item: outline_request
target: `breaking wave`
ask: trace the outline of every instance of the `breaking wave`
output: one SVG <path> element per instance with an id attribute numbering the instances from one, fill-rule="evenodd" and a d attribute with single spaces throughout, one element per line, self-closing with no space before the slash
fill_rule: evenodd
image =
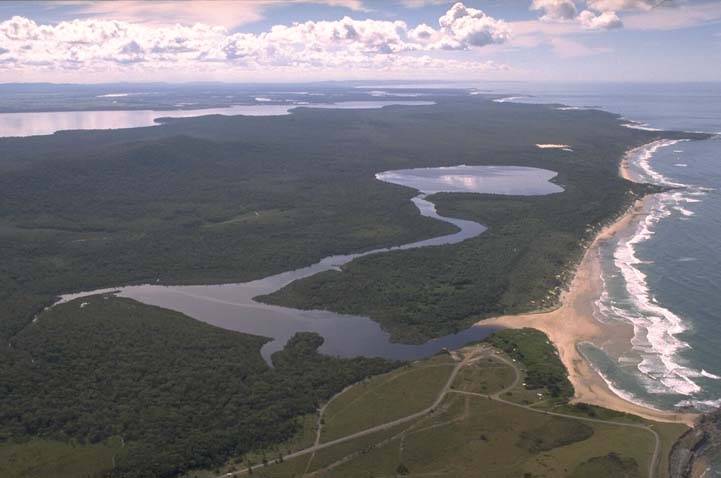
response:
<path id="1" fill-rule="evenodd" d="M 506 97 L 494 99 L 491 101 L 498 103 L 515 102 L 516 100 L 520 100 L 528 97 L 526 96 L 508 96 L 510 97 Z"/>
<path id="2" fill-rule="evenodd" d="M 653 196 L 648 203 L 646 214 L 637 224 L 632 234 L 619 239 L 613 252 L 613 262 L 624 280 L 627 293 L 626 300 L 611 298 L 604 279 L 603 293 L 597 302 L 598 314 L 604 317 L 625 320 L 633 325 L 632 349 L 641 357 L 636 368 L 641 372 L 643 385 L 650 393 L 692 395 L 703 390 L 695 379 L 721 379 L 703 370 L 696 370 L 688 366 L 679 355 L 680 351 L 690 346 L 678 336 L 687 329 L 682 317 L 657 302 L 649 287 L 646 274 L 642 270 L 643 261 L 637 255 L 638 246 L 653 237 L 656 224 L 675 213 L 687 218 L 694 214 L 689 205 L 700 201 L 697 197 L 706 193 L 702 189 L 672 181 L 651 167 L 650 160 L 659 149 L 677 144 L 680 140 L 661 140 L 649 144 L 635 150 L 630 161 L 638 170 L 639 180 L 670 188 L 669 190 Z"/>

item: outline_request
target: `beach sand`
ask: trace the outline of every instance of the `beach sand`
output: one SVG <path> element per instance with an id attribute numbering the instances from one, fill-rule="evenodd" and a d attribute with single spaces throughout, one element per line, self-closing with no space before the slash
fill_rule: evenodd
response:
<path id="1" fill-rule="evenodd" d="M 577 349 L 577 344 L 581 342 L 592 342 L 600 346 L 612 336 L 615 342 L 625 338 L 629 344 L 634 332 L 630 324 L 603 324 L 593 317 L 594 302 L 601 296 L 602 286 L 599 253 L 599 245 L 612 238 L 620 231 L 628 227 L 633 227 L 644 214 L 645 199 L 640 199 L 619 220 L 603 229 L 597 236 L 586 252 L 567 291 L 562 295 L 559 308 L 551 311 L 498 317 L 479 321 L 478 326 L 498 326 L 512 328 L 532 327 L 544 332 L 555 345 L 558 350 L 560 358 L 566 367 L 575 390 L 574 402 L 581 402 L 636 415 L 655 421 L 683 423 L 691 427 L 698 415 L 689 413 L 678 413 L 658 410 L 631 402 L 616 394 Z M 632 151 L 621 161 L 620 172 L 622 177 L 632 180 L 628 167 L 628 158 Z"/>

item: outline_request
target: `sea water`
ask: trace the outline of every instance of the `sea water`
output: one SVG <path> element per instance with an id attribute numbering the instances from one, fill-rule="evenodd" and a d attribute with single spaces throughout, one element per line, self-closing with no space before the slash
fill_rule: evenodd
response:
<path id="1" fill-rule="evenodd" d="M 650 198 L 646 205 L 647 216 L 601 247 L 604 290 L 596 305 L 596 317 L 602 321 L 622 321 L 634 325 L 634 338 L 624 352 L 614 355 L 610 350 L 586 345 L 582 349 L 615 390 L 632 400 L 665 409 L 689 406 L 704 411 L 721 406 L 721 138 L 702 141 L 661 141 L 635 151 L 630 162 L 633 179 L 676 188 Z M 628 127 L 721 133 L 721 84 L 700 83 L 696 84 L 526 84 L 484 85 L 483 90 L 509 95 L 503 101 L 565 104 L 570 107 L 555 107 L 573 114 L 576 109 L 597 108 L 623 115 L 623 121 Z"/>

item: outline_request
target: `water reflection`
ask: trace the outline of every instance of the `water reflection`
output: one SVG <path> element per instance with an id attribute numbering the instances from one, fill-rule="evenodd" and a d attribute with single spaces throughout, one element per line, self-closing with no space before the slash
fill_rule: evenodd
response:
<path id="1" fill-rule="evenodd" d="M 413 188 L 427 194 L 431 194 L 439 192 L 467 192 L 512 195 L 532 195 L 547 194 L 564 191 L 561 187 L 548 181 L 558 174 L 550 170 L 528 167 L 506 166 L 461 166 L 434 168 L 423 168 L 388 171 L 377 174 L 376 178 L 383 181 Z"/>
<path id="2" fill-rule="evenodd" d="M 557 173 L 536 168 L 461 166 L 452 168 L 432 168 L 386 172 L 376 175 L 381 180 L 414 187 L 422 193 L 412 199 L 421 215 L 453 224 L 459 229 L 454 233 L 390 248 L 385 248 L 354 254 L 329 256 L 310 266 L 245 283 L 205 286 L 162 286 L 152 285 L 132 286 L 115 289 L 119 296 L 131 298 L 141 302 L 181 312 L 204 322 L 227 329 L 274 338 L 260 352 L 268 362 L 273 352 L 281 349 L 292 335 L 301 331 L 314 331 L 326 338 L 320 352 L 344 357 L 371 356 L 410 360 L 429 356 L 445 348 L 456 348 L 489 335 L 493 330 L 488 328 L 474 327 L 418 345 L 393 344 L 377 323 L 366 317 L 346 315 L 325 311 L 305 311 L 263 304 L 252 300 L 256 296 L 273 293 L 291 282 L 325 271 L 335 270 L 354 259 L 371 254 L 424 247 L 455 244 L 477 236 L 487 229 L 474 221 L 439 216 L 433 203 L 425 199 L 425 193 L 444 191 L 487 192 L 513 194 L 547 194 L 562 189 L 546 181 Z M 92 294 L 113 292 L 114 288 L 63 296 L 61 302 Z"/>
<path id="3" fill-rule="evenodd" d="M 314 108 L 357 109 L 373 109 L 395 105 L 418 106 L 435 104 L 428 101 L 353 101 L 324 104 L 301 105 L 293 103 L 277 104 L 236 105 L 225 108 L 216 108 L 188 110 L 155 111 L 151 110 L 117 111 L 80 111 L 0 113 L 0 137 L 19 137 L 51 134 L 58 131 L 69 130 L 113 129 L 154 126 L 158 124 L 155 120 L 166 117 L 181 118 L 220 114 L 221 115 L 268 116 L 288 115 L 292 109 L 300 106 Z"/>

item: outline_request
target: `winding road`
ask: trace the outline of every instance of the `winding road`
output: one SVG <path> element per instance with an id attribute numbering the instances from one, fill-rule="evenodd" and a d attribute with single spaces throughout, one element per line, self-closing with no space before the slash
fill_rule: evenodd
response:
<path id="1" fill-rule="evenodd" d="M 457 362 L 435 401 L 428 407 L 418 412 L 326 442 L 320 444 L 321 426 L 323 414 L 330 402 L 346 390 L 341 391 L 324 404 L 319 411 L 318 428 L 314 445 L 304 449 L 283 456 L 283 460 L 292 459 L 310 454 L 314 454 L 321 450 L 406 423 L 417 419 L 434 412 L 449 393 L 474 396 L 496 401 L 535 413 L 582 421 L 644 430 L 652 434 L 655 440 L 654 451 L 649 464 L 648 478 L 656 478 L 657 474 L 661 443 L 659 434 L 651 426 L 585 417 L 575 415 L 537 409 L 530 406 L 517 403 L 501 398 L 504 394 L 518 386 L 522 376 L 521 372 L 516 364 L 502 356 L 495 354 L 482 354 L 494 350 L 486 346 L 482 345 L 473 348 L 470 354 L 463 357 L 458 351 L 450 353 Z M 514 370 L 514 380 L 510 385 L 492 394 L 485 394 L 450 389 L 458 373 L 461 369 L 487 357 L 500 361 Z M 245 469 L 219 476 L 218 478 L 230 477 L 246 474 L 249 469 L 256 470 L 269 465 L 258 464 Z"/>
<path id="2" fill-rule="evenodd" d="M 473 395 L 497 401 L 509 405 L 536 413 L 588 422 L 619 426 L 644 430 L 652 434 L 655 440 L 654 451 L 649 465 L 648 478 L 655 478 L 657 474 L 658 464 L 660 452 L 660 437 L 658 433 L 649 426 L 645 425 L 629 423 L 598 419 L 537 409 L 527 405 L 520 404 L 501 398 L 501 396 L 518 385 L 521 379 L 521 374 L 517 366 L 512 362 L 503 357 L 495 355 L 493 358 L 502 362 L 508 365 L 514 370 L 515 375 L 514 382 L 508 387 L 491 395 L 455 390 L 450 390 L 450 392 L 466 395 Z"/>

